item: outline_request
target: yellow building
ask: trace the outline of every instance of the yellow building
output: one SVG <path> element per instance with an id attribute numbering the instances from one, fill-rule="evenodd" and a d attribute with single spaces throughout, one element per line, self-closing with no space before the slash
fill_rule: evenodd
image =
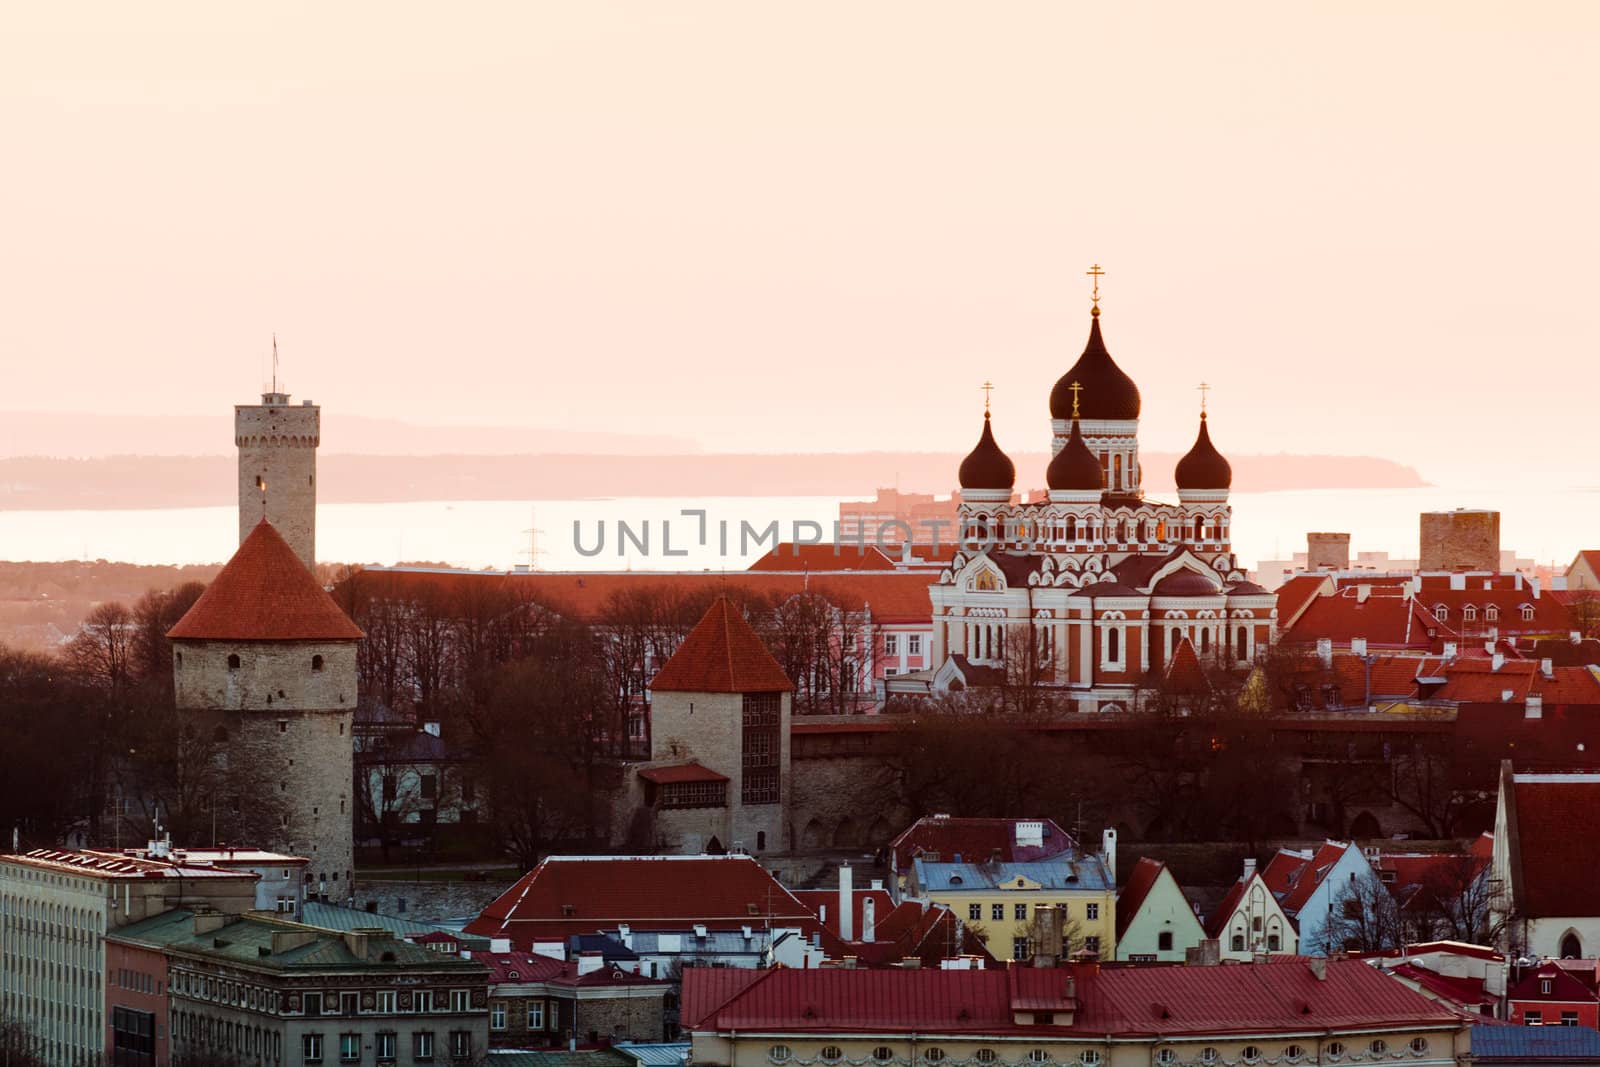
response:
<path id="1" fill-rule="evenodd" d="M 956 855 L 934 862 L 919 856 L 913 863 L 907 887 L 907 895 L 949 907 L 959 920 L 982 936 L 988 949 L 998 961 L 1025 960 L 1033 956 L 1037 947 L 1033 942 L 1035 921 L 1042 909 L 1057 909 L 1062 937 L 1061 956 L 1081 951 L 1094 952 L 1101 959 L 1115 958 L 1115 831 L 1106 831 L 1104 853 L 1098 855 L 1075 851 L 1042 860 L 1010 862 Z"/>

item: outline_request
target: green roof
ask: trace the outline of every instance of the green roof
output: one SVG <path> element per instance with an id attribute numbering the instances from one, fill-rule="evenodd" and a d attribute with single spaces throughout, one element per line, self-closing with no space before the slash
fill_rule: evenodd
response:
<path id="1" fill-rule="evenodd" d="M 595 1048 L 571 1051 L 564 1049 L 541 1051 L 490 1052 L 490 1067 L 636 1067 L 637 1060 L 612 1048 Z"/>
<path id="2" fill-rule="evenodd" d="M 477 973 L 486 971 L 481 963 L 440 953 L 387 936 L 387 931 L 374 931 L 381 940 L 371 946 L 365 959 L 351 951 L 344 934 L 285 920 L 253 916 L 230 916 L 225 926 L 202 934 L 195 934 L 193 912 L 179 909 L 108 932 L 109 939 L 275 970 L 397 970 L 416 967 Z M 273 953 L 274 934 L 301 933 L 312 935 L 308 942 Z"/>
<path id="3" fill-rule="evenodd" d="M 435 925 L 384 914 L 308 900 L 304 903 L 301 921 L 307 925 L 340 932 L 362 929 L 382 928 L 402 937 L 441 932 L 441 928 Z"/>

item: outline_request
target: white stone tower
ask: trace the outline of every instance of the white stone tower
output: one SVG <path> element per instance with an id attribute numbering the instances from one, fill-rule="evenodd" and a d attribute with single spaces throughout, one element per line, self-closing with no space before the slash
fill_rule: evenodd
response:
<path id="1" fill-rule="evenodd" d="M 263 393 L 261 405 L 235 405 L 235 427 L 239 477 L 239 528 L 241 545 L 263 518 L 271 523 L 309 570 L 315 564 L 316 452 L 320 439 L 320 408 L 308 400 L 291 407 L 289 394 L 277 391 L 276 381 L 272 391 Z"/>

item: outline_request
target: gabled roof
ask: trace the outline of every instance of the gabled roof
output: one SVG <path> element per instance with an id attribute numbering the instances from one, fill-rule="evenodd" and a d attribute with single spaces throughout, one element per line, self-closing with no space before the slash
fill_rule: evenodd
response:
<path id="1" fill-rule="evenodd" d="M 986 891 L 1024 879 L 1048 890 L 1099 890 L 1114 889 L 1114 882 L 1100 856 L 1075 851 L 1041 860 L 1016 863 L 1007 862 L 991 863 L 981 858 L 974 862 L 931 862 L 919 857 L 913 861 L 916 883 L 924 893 Z"/>
<path id="2" fill-rule="evenodd" d="M 1596 1003 L 1596 991 L 1553 960 L 1547 960 L 1535 969 L 1524 974 L 1521 980 L 1507 989 L 1507 1000 L 1532 1002 L 1547 1001 L 1574 1003 Z M 1545 983 L 1549 984 L 1550 992 L 1544 993 Z"/>
<path id="3" fill-rule="evenodd" d="M 1447 623 L 1438 621 L 1415 599 L 1398 587 L 1362 584 L 1343 587 L 1332 594 L 1314 597 L 1291 625 L 1284 627 L 1284 640 L 1294 643 L 1313 644 L 1320 638 L 1329 638 L 1336 645 L 1348 645 L 1353 638 L 1366 638 L 1369 649 L 1407 649 L 1429 652 L 1442 640 L 1454 640 L 1457 635 Z"/>
<path id="4" fill-rule="evenodd" d="M 1307 606 L 1325 591 L 1331 593 L 1335 586 L 1331 578 L 1325 575 L 1313 574 L 1305 574 L 1292 577 L 1277 589 L 1280 628 L 1286 630 L 1294 624 Z"/>
<path id="5" fill-rule="evenodd" d="M 1253 873 L 1246 877 L 1242 877 L 1234 883 L 1206 920 L 1204 926 L 1208 938 L 1219 938 L 1225 930 L 1230 919 L 1236 911 L 1250 884 L 1260 878 L 1259 873 Z"/>
<path id="6" fill-rule="evenodd" d="M 1164 862 L 1148 857 L 1142 857 L 1135 866 L 1117 899 L 1116 912 L 1116 937 L 1120 942 L 1128 927 L 1165 870 Z"/>
<path id="7" fill-rule="evenodd" d="M 714 601 L 706 613 L 651 682 L 651 691 L 725 693 L 789 692 L 794 687 L 766 646 L 727 597 L 723 596 Z"/>
<path id="8" fill-rule="evenodd" d="M 1172 693 L 1197 694 L 1206 692 L 1210 687 L 1189 637 L 1183 637 L 1168 663 L 1165 675 L 1165 688 Z"/>
<path id="9" fill-rule="evenodd" d="M 1294 915 L 1303 907 L 1348 849 L 1356 847 L 1352 844 L 1326 841 L 1309 858 L 1290 850 L 1280 849 L 1262 872 L 1263 879 L 1286 913 Z"/>
<path id="10" fill-rule="evenodd" d="M 622 925 L 679 931 L 702 923 L 710 929 L 737 929 L 744 925 L 795 925 L 808 933 L 819 927 L 814 914 L 758 863 L 749 856 L 551 857 L 520 879 L 464 928 L 466 933 L 511 939 L 513 946 L 527 950 L 535 940 L 552 940 Z"/>
<path id="11" fill-rule="evenodd" d="M 684 973 L 684 1022 L 694 1032 L 949 1034 L 1047 1037 L 1076 1035 L 1160 1037 L 1207 1034 L 1256 1034 L 1359 1027 L 1452 1026 L 1459 1016 L 1361 961 L 1330 960 L 1320 981 L 1307 963 L 1289 961 L 1224 967 L 1083 968 L 1032 968 L 965 970 L 777 969 L 738 985 L 711 968 L 694 968 Z M 1072 1015 L 1073 1025 L 1016 1023 L 1016 1008 L 1039 1005 Z M 1075 978 L 1075 1003 L 1068 999 L 1067 977 Z"/>
<path id="12" fill-rule="evenodd" d="M 264 519 L 249 534 L 227 564 L 188 611 L 166 635 L 171 639 L 259 641 L 357 640 L 365 636 L 321 586 L 273 526 Z"/>
<path id="13" fill-rule="evenodd" d="M 663 979 L 652 979 L 616 966 L 603 965 L 580 975 L 578 960 L 559 960 L 526 952 L 473 952 L 472 958 L 488 966 L 490 984 L 524 984 L 543 983 L 567 987 L 630 986 L 661 986 L 664 994 L 670 983 Z"/>
<path id="14" fill-rule="evenodd" d="M 1518 774 L 1509 776 L 1514 795 L 1508 799 L 1509 835 L 1515 902 L 1520 913 L 1527 918 L 1600 916 L 1600 894 L 1596 894 L 1589 873 L 1600 869 L 1600 834 L 1575 832 L 1575 828 L 1600 826 L 1600 774 Z"/>

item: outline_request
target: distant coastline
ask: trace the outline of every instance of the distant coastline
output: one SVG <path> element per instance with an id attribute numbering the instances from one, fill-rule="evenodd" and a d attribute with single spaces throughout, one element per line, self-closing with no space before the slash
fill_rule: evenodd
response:
<path id="1" fill-rule="evenodd" d="M 323 454 L 319 459 L 319 501 L 323 503 L 392 503 L 431 500 L 474 501 L 713 495 L 871 497 L 880 486 L 945 496 L 953 490 L 960 456 L 953 453 L 875 452 L 783 455 L 751 454 L 665 453 L 629 455 L 544 452 L 494 455 L 397 455 Z M 236 460 L 230 456 L 127 456 L 78 459 L 43 457 L 0 458 L 0 510 L 42 510 L 201 507 L 235 502 Z M 1421 488 L 1429 484 L 1411 467 L 1375 456 L 1231 455 L 1235 490 L 1245 492 L 1320 489 Z M 1178 456 L 1148 451 L 1143 457 L 1147 492 L 1171 492 L 1170 472 Z M 1018 453 L 1019 490 L 1042 489 L 1046 454 Z"/>

